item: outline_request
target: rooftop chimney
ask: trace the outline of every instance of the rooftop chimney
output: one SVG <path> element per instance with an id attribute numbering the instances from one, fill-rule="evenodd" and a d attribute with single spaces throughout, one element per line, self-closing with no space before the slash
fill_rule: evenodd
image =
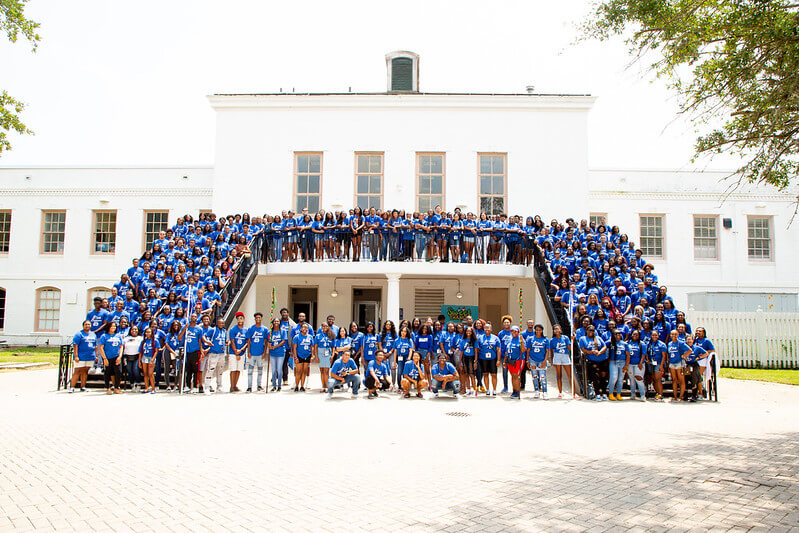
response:
<path id="1" fill-rule="evenodd" d="M 387 76 L 387 91 L 394 93 L 419 93 L 419 55 L 409 51 L 396 51 L 386 54 Z"/>

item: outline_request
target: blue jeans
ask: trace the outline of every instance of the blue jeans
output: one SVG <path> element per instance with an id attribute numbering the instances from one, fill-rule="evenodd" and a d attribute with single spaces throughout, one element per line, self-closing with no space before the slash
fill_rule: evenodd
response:
<path id="1" fill-rule="evenodd" d="M 440 381 L 434 378 L 432 380 L 431 386 L 434 393 L 438 393 L 440 390 L 449 391 L 453 392 L 453 394 L 458 394 L 460 387 L 460 382 L 456 380 L 445 382 Z"/>
<path id="2" fill-rule="evenodd" d="M 257 367 L 257 387 L 261 387 L 262 380 L 263 374 L 264 362 L 263 357 L 258 356 L 254 357 L 250 356 L 247 360 L 246 367 L 247 365 L 248 389 L 251 389 L 253 385 L 253 372 Z"/>
<path id="3" fill-rule="evenodd" d="M 636 387 L 641 398 L 646 398 L 646 386 L 643 379 L 644 373 L 643 369 L 639 370 L 638 365 L 631 364 L 628 368 L 628 375 L 630 382 L 630 390 L 631 398 L 634 398 L 636 393 Z"/>
<path id="4" fill-rule="evenodd" d="M 353 394 L 357 396 L 360 386 L 360 376 L 357 374 L 352 374 L 344 377 L 344 381 L 341 382 L 332 377 L 328 379 L 328 393 L 332 394 L 335 386 L 341 384 L 342 387 L 345 387 L 348 383 L 352 388 Z"/>
<path id="5" fill-rule="evenodd" d="M 276 388 L 281 387 L 283 375 L 283 362 L 286 356 L 270 356 L 271 374 L 271 378 L 272 386 Z"/>
<path id="6" fill-rule="evenodd" d="M 624 375 L 623 369 L 625 365 L 625 360 L 611 360 L 609 363 L 609 379 L 608 390 L 610 394 L 621 394 Z"/>
<path id="7" fill-rule="evenodd" d="M 534 392 L 547 392 L 547 371 L 546 366 L 543 368 L 533 368 L 533 365 L 538 365 L 542 364 L 531 359 L 528 362 L 531 371 L 534 387 Z"/>
<path id="8" fill-rule="evenodd" d="M 417 256 L 419 260 L 423 259 L 423 254 L 424 254 L 427 241 L 425 234 L 417 234 L 414 239 L 415 241 L 415 245 Z"/>
<path id="9" fill-rule="evenodd" d="M 134 384 L 140 381 L 140 378 L 138 364 L 138 359 L 131 360 L 126 360 L 127 379 L 128 383 L 132 388 Z"/>

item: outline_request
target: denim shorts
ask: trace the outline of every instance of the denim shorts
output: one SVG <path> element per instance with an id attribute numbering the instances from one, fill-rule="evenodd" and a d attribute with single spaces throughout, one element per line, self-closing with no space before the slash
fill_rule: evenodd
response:
<path id="1" fill-rule="evenodd" d="M 669 363 L 669 367 L 673 369 L 681 369 L 685 367 L 685 362 L 681 360 L 677 363 Z"/>
<path id="2" fill-rule="evenodd" d="M 332 348 L 318 348 L 319 368 L 330 368 L 330 358 L 332 354 Z"/>

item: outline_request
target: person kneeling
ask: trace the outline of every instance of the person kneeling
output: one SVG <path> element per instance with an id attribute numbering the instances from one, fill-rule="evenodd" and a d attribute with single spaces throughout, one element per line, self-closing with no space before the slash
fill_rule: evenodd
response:
<path id="1" fill-rule="evenodd" d="M 456 369 L 448 360 L 447 355 L 442 353 L 438 357 L 438 363 L 432 369 L 432 389 L 436 398 L 440 389 L 452 391 L 454 397 L 456 397 L 460 388 L 459 375 Z"/>
<path id="2" fill-rule="evenodd" d="M 428 382 L 424 378 L 424 372 L 421 365 L 421 357 L 419 352 L 414 352 L 410 361 L 405 362 L 402 373 L 401 385 L 404 391 L 404 397 L 409 399 L 412 386 L 415 387 L 417 392 L 416 397 L 423 398 L 422 391 L 428 386 Z"/>
<path id="3" fill-rule="evenodd" d="M 360 386 L 360 378 L 358 374 L 358 369 L 355 361 L 351 359 L 348 351 L 345 351 L 340 358 L 335 361 L 332 366 L 330 372 L 330 378 L 328 381 L 328 398 L 332 397 L 334 387 L 338 386 L 345 387 L 348 383 L 351 387 L 353 397 L 357 397 Z"/>
<path id="4" fill-rule="evenodd" d="M 367 367 L 367 374 L 365 380 L 365 386 L 369 391 L 368 398 L 371 399 L 378 396 L 377 390 L 388 390 L 392 387 L 388 380 L 390 373 L 390 369 L 388 365 L 385 361 L 385 353 L 382 351 L 377 351 L 374 360 L 370 361 Z"/>

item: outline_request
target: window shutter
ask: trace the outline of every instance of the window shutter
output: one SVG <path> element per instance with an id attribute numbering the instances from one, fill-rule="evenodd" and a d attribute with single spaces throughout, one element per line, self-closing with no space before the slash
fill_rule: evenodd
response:
<path id="1" fill-rule="evenodd" d="M 434 319 L 441 314 L 441 308 L 444 303 L 444 289 L 430 288 L 415 288 L 415 297 L 414 316 L 423 320 L 429 316 Z"/>
<path id="2" fill-rule="evenodd" d="M 391 90 L 394 91 L 413 91 L 413 59 L 400 57 L 392 60 L 392 67 Z"/>

